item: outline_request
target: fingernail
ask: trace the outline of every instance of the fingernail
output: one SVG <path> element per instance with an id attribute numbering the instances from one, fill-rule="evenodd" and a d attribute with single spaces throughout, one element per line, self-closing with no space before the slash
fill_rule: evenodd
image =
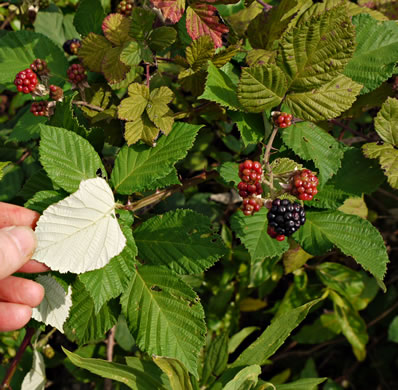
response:
<path id="1" fill-rule="evenodd" d="M 4 228 L 14 241 L 18 248 L 21 254 L 26 257 L 33 254 L 33 252 L 36 246 L 36 238 L 34 233 L 32 229 L 22 226 L 17 227 Z"/>

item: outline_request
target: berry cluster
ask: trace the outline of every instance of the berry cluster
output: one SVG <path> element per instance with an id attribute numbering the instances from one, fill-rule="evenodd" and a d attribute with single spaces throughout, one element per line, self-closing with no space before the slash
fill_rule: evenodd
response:
<path id="1" fill-rule="evenodd" d="M 85 80 L 86 79 L 86 75 L 84 67 L 80 64 L 73 64 L 68 68 L 67 73 L 68 78 L 71 83 L 77 84 Z"/>
<path id="2" fill-rule="evenodd" d="M 267 232 L 271 237 L 276 239 L 279 241 L 283 241 L 286 236 L 290 236 L 300 228 L 300 226 L 304 224 L 306 220 L 304 208 L 296 202 L 294 204 L 287 199 L 282 200 L 278 198 L 273 201 L 267 216 L 268 220 L 268 228 Z"/>
<path id="3" fill-rule="evenodd" d="M 43 101 L 35 102 L 32 103 L 30 110 L 31 113 L 36 116 L 48 116 L 48 102 L 44 100 Z"/>
<path id="4" fill-rule="evenodd" d="M 50 90 L 49 94 L 51 99 L 56 101 L 61 100 L 62 100 L 63 96 L 63 89 L 59 87 L 54 85 L 50 85 L 49 90 Z"/>
<path id="5" fill-rule="evenodd" d="M 291 124 L 292 119 L 292 115 L 284 112 L 283 112 L 274 117 L 274 121 L 277 126 L 281 128 L 286 128 L 290 126 Z"/>
<path id="6" fill-rule="evenodd" d="M 71 55 L 76 55 L 78 51 L 78 50 L 81 46 L 81 41 L 78 39 L 74 38 L 74 39 L 67 40 L 63 45 L 63 48 L 65 52 Z"/>
<path id="7" fill-rule="evenodd" d="M 116 12 L 126 16 L 130 16 L 132 12 L 133 4 L 134 4 L 132 0 L 123 0 L 118 4 Z"/>
<path id="8" fill-rule="evenodd" d="M 256 197 L 256 195 L 261 195 L 263 191 L 261 184 L 262 170 L 261 164 L 256 161 L 247 160 L 239 165 L 239 176 L 242 181 L 238 185 L 239 194 L 243 199 L 242 210 L 245 215 L 251 215 L 256 212 L 260 210 L 262 203 L 261 199 Z"/>
<path id="9" fill-rule="evenodd" d="M 291 180 L 293 187 L 291 193 L 301 200 L 305 201 L 312 200 L 314 195 L 316 195 L 318 191 L 317 188 L 318 183 L 318 179 L 314 173 L 307 169 L 305 169 L 295 173 Z"/>
<path id="10" fill-rule="evenodd" d="M 35 59 L 33 63 L 30 65 L 30 69 L 37 74 L 41 76 L 44 75 L 48 75 L 49 73 L 48 67 L 47 66 L 47 62 L 43 60 L 39 59 Z"/>
<path id="11" fill-rule="evenodd" d="M 241 208 L 244 214 L 244 215 L 248 216 L 253 214 L 254 213 L 259 211 L 262 206 L 262 202 L 261 198 L 260 198 L 253 196 L 252 197 L 248 197 L 243 199 L 242 207 Z"/>
<path id="12" fill-rule="evenodd" d="M 30 93 L 34 91 L 38 83 L 37 75 L 30 69 L 29 68 L 19 72 L 16 76 L 14 83 L 16 86 L 18 91 L 23 93 L 26 94 Z"/>

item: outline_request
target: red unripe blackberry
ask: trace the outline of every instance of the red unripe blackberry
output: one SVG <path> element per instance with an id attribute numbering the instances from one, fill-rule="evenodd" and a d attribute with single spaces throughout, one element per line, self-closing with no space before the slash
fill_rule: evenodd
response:
<path id="1" fill-rule="evenodd" d="M 61 100 L 63 97 L 63 89 L 59 87 L 54 85 L 50 85 L 49 90 L 50 90 L 49 94 L 51 99 L 54 100 Z"/>
<path id="2" fill-rule="evenodd" d="M 239 167 L 239 176 L 242 180 L 244 182 L 248 184 L 256 184 L 260 182 L 263 171 L 260 163 L 256 161 L 246 160 L 246 161 L 240 164 Z"/>
<path id="3" fill-rule="evenodd" d="M 281 200 L 277 198 L 272 202 L 272 206 L 267 215 L 269 229 L 267 231 L 270 236 L 277 239 L 278 236 L 289 236 L 296 232 L 305 222 L 306 220 L 304 208 L 297 202 L 293 203 L 286 199 Z"/>
<path id="4" fill-rule="evenodd" d="M 73 64 L 68 68 L 67 73 L 68 78 L 71 83 L 77 84 L 85 80 L 86 79 L 86 75 L 84 67 L 80 64 Z"/>
<path id="5" fill-rule="evenodd" d="M 312 200 L 314 195 L 318 194 L 317 186 L 319 181 L 315 174 L 307 169 L 295 172 L 291 179 L 292 187 L 291 193 L 299 199 L 304 201 L 308 200 Z"/>
<path id="6" fill-rule="evenodd" d="M 284 112 L 277 114 L 273 117 L 275 125 L 281 128 L 285 128 L 290 126 L 292 122 L 292 115 Z"/>
<path id="7" fill-rule="evenodd" d="M 246 197 L 248 198 L 244 198 L 242 204 L 241 208 L 243 212 L 246 216 L 254 214 L 254 213 L 259 211 L 262 206 L 262 201 L 260 198 L 254 197 Z"/>
<path id="8" fill-rule="evenodd" d="M 132 12 L 134 2 L 131 0 L 122 0 L 118 5 L 116 11 L 118 13 L 122 14 L 126 16 L 130 16 Z"/>
<path id="9" fill-rule="evenodd" d="M 44 60 L 39 59 L 35 59 L 33 63 L 30 66 L 31 70 L 37 74 L 41 76 L 44 75 L 48 75 L 49 73 L 48 67 L 47 66 L 47 62 Z"/>
<path id="10" fill-rule="evenodd" d="M 34 91 L 38 83 L 37 77 L 35 73 L 29 68 L 19 72 L 16 76 L 14 83 L 16 86 L 18 91 L 26 94 L 30 93 Z"/>
<path id="11" fill-rule="evenodd" d="M 34 102 L 32 104 L 30 110 L 31 113 L 36 116 L 48 116 L 48 102 L 43 100 L 44 101 Z"/>
<path id="12" fill-rule="evenodd" d="M 81 46 L 81 41 L 78 39 L 74 38 L 74 39 L 67 40 L 63 45 L 63 48 L 65 52 L 71 55 L 76 55 L 78 51 L 78 50 Z"/>

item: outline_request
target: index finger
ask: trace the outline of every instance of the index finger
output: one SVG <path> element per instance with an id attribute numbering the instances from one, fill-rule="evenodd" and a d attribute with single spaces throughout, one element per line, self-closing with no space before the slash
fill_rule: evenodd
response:
<path id="1" fill-rule="evenodd" d="M 40 216 L 37 212 L 27 209 L 23 207 L 1 202 L 0 203 L 0 229 L 4 227 L 13 226 L 28 226 L 32 228 L 36 227 L 36 223 Z"/>

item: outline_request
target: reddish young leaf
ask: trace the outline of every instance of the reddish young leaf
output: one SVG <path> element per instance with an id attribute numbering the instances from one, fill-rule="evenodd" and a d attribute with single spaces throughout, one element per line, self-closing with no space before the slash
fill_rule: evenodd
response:
<path id="1" fill-rule="evenodd" d="M 215 47 L 222 47 L 222 34 L 227 33 L 230 29 L 221 23 L 217 15 L 217 10 L 214 6 L 204 3 L 199 4 L 193 4 L 187 8 L 186 23 L 187 32 L 193 40 L 205 35 L 209 35 L 212 39 Z"/>
<path id="2" fill-rule="evenodd" d="M 151 0 L 152 5 L 157 8 L 160 9 L 164 17 L 169 20 L 173 23 L 177 23 L 181 18 L 184 12 L 185 8 L 185 0 Z"/>

